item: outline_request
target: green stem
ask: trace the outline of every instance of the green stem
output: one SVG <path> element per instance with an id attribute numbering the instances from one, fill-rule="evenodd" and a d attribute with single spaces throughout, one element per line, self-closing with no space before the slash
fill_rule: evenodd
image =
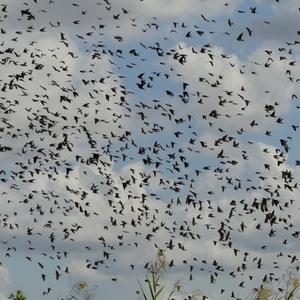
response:
<path id="1" fill-rule="evenodd" d="M 287 300 L 291 300 L 294 295 L 294 294 L 297 289 L 297 287 L 295 287 L 290 293 L 287 299 Z"/>

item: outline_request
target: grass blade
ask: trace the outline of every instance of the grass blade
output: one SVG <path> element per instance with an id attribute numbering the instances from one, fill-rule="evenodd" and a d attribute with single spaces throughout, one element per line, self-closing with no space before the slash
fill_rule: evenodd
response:
<path id="1" fill-rule="evenodd" d="M 151 296 L 152 299 L 155 300 L 155 297 L 154 292 L 152 288 L 151 283 L 149 280 L 147 280 L 150 292 Z"/>
<path id="2" fill-rule="evenodd" d="M 144 298 L 144 300 L 148 300 L 148 299 L 139 281 L 140 280 L 137 280 L 139 285 Z"/>
<path id="3" fill-rule="evenodd" d="M 163 290 L 165 286 L 162 286 L 157 292 L 155 296 L 155 300 L 157 300 L 157 298 L 159 295 Z"/>

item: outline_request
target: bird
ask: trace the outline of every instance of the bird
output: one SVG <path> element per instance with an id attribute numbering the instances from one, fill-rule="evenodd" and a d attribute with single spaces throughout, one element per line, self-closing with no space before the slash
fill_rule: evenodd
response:
<path id="1" fill-rule="evenodd" d="M 24 259 L 29 273 L 36 272 L 41 277 L 41 295 L 46 296 L 54 291 L 53 277 L 55 282 L 70 277 L 77 264 L 82 263 L 81 272 L 102 272 L 114 287 L 122 286 L 122 269 L 129 276 L 135 276 L 151 251 L 159 251 L 163 268 L 174 268 L 189 280 L 198 281 L 198 273 L 222 295 L 239 298 L 253 277 L 252 270 L 264 279 L 268 261 L 273 261 L 274 268 L 285 268 L 286 262 L 297 263 L 294 239 L 300 235 L 296 227 L 299 158 L 297 152 L 299 118 L 297 56 L 299 29 L 285 17 L 282 1 L 240 7 L 233 3 L 216 3 L 215 12 L 205 6 L 187 7 L 182 11 L 141 0 L 120 6 L 116 0 L 100 0 L 93 3 L 48 1 L 44 3 L 34 0 L 12 8 L 5 0 L 0 7 L 1 30 L 0 59 L 1 66 L 0 85 L 0 152 L 2 160 L 0 174 L 2 207 L 0 226 L 4 233 L 2 238 L 3 260 L 8 265 L 16 253 Z M 283 17 L 268 21 L 267 16 L 275 7 Z M 279 240 L 280 247 L 273 241 L 282 235 L 286 237 Z M 232 292 L 227 282 L 238 288 Z"/>
<path id="2" fill-rule="evenodd" d="M 243 38 L 243 33 L 244 32 L 240 33 L 236 39 L 238 40 L 236 41 L 244 41 Z"/>

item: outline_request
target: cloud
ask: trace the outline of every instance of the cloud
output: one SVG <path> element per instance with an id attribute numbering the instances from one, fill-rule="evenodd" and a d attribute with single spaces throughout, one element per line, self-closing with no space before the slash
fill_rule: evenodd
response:
<path id="1" fill-rule="evenodd" d="M 0 279 L 1 277 L 0 286 L 0 299 L 2 300 L 6 300 L 9 298 L 4 294 L 8 294 L 12 283 L 11 280 L 10 272 L 8 268 L 1 266 L 0 269 Z"/>
<path id="2" fill-rule="evenodd" d="M 269 42 L 275 41 L 284 43 L 286 41 L 292 42 L 298 39 L 297 32 L 297 21 L 298 13 L 295 11 L 290 11 L 280 8 L 286 13 L 282 14 L 282 13 L 272 17 L 270 21 L 272 24 L 272 26 L 265 26 L 263 19 L 258 20 L 247 25 L 255 32 L 255 38 L 264 42 L 264 43 Z"/>
<path id="3" fill-rule="evenodd" d="M 212 35 L 204 36 L 202 41 L 191 39 L 189 43 L 175 35 L 159 45 L 167 46 L 158 61 L 155 48 L 151 47 L 174 20 L 194 22 L 203 13 L 206 18 L 227 18 L 243 1 L 232 1 L 228 7 L 221 2 L 201 1 L 143 1 L 139 2 L 125 1 L 108 4 L 89 1 L 80 7 L 66 2 L 8 3 L 9 16 L 2 27 L 6 30 L 2 66 L 1 81 L 3 105 L 1 109 L 2 143 L 13 150 L 1 153 L 3 205 L 1 215 L 3 254 L 12 257 L 16 252 L 32 259 L 32 271 L 39 272 L 37 260 L 41 260 L 47 270 L 63 272 L 63 267 L 69 265 L 72 279 L 83 278 L 90 281 L 105 283 L 106 298 L 117 298 L 118 292 L 110 282 L 117 277 L 121 287 L 130 286 L 123 298 L 132 299 L 137 276 L 143 276 L 145 262 L 150 261 L 157 247 L 165 249 L 168 257 L 175 265 L 169 285 L 178 277 L 188 279 L 190 265 L 195 266 L 193 276 L 208 285 L 213 275 L 217 284 L 207 288 L 211 298 L 220 299 L 216 288 L 238 285 L 242 280 L 252 285 L 249 274 L 259 281 L 266 273 L 276 270 L 273 260 L 283 269 L 299 251 L 294 235 L 298 226 L 296 200 L 299 193 L 295 186 L 300 171 L 289 163 L 292 155 L 285 148 L 296 140 L 296 133 L 290 133 L 295 104 L 291 99 L 299 90 L 295 82 L 300 67 L 292 63 L 299 56 L 284 52 L 288 60 L 279 60 L 279 51 L 287 26 L 277 35 L 275 30 L 257 33 L 256 42 L 267 35 L 269 39 L 243 56 L 235 49 L 225 54 L 231 39 L 216 47 Z M 31 24 L 19 11 L 27 7 L 36 15 L 32 32 L 26 31 Z M 137 87 L 137 75 L 143 72 L 149 86 L 143 90 Z M 145 33 L 146 48 L 136 48 L 144 28 L 151 28 L 151 34 Z M 292 17 L 287 22 L 279 14 L 271 24 L 296 25 Z M 128 37 L 128 43 L 112 42 L 112 36 L 121 33 Z M 3 270 L 3 283 L 9 287 L 10 279 L 8 268 Z M 174 53 L 187 55 L 183 65 L 174 59 Z M 12 76 L 23 73 L 25 77 L 14 81 L 21 86 L 11 85 Z M 144 53 L 137 57 L 129 53 L 131 46 Z M 284 171 L 294 175 L 290 182 L 285 182 Z M 269 218 L 275 215 L 277 218 L 271 226 Z M 188 93 L 190 99 L 185 99 L 182 88 Z M 272 132 L 270 137 L 265 135 L 267 129 Z M 123 5 L 130 13 L 122 13 Z M 264 268 L 258 269 L 260 258 Z M 21 26 L 23 34 L 15 33 Z M 205 40 L 213 46 L 203 46 Z M 80 25 L 72 23 L 80 18 Z M 102 31 L 99 27 L 102 23 L 106 25 Z"/>
<path id="4" fill-rule="evenodd" d="M 190 84 L 189 93 L 193 95 L 197 92 L 199 93 L 200 103 L 196 101 L 196 97 L 191 97 L 193 100 L 192 104 L 186 105 L 187 113 L 191 113 L 197 110 L 201 113 L 200 117 L 205 114 L 211 122 L 224 129 L 231 129 L 234 125 L 238 131 L 237 125 L 242 123 L 233 121 L 236 119 L 242 119 L 245 130 L 266 130 L 266 126 L 270 126 L 271 122 L 274 124 L 277 118 L 266 118 L 265 105 L 273 105 L 277 102 L 276 112 L 278 113 L 278 117 L 288 112 L 291 108 L 293 103 L 290 101 L 294 93 L 297 93 L 298 89 L 289 79 L 286 75 L 287 64 L 274 59 L 267 68 L 264 64 L 268 57 L 265 52 L 267 47 L 262 47 L 254 51 L 247 59 L 247 61 L 241 60 L 234 54 L 223 57 L 225 51 L 219 47 L 208 48 L 206 53 L 193 53 L 192 47 L 186 47 L 184 43 L 180 43 L 182 48 L 178 53 L 187 54 L 187 64 L 181 65 L 172 59 L 168 60 L 183 77 L 185 81 Z M 211 111 L 211 106 L 215 107 L 220 116 L 217 120 L 207 116 Z M 249 126 L 255 116 L 259 116 L 259 126 L 253 129 Z M 286 99 L 286 101 L 276 101 L 274 98 L 279 99 Z M 180 77 L 173 80 L 181 82 Z M 279 87 L 284 83 L 285 89 Z M 214 84 L 219 81 L 219 85 Z M 206 99 L 204 95 L 209 95 Z M 213 57 L 211 60 L 209 54 Z M 221 107 L 222 100 L 224 103 Z M 272 76 L 268 75 L 272 72 Z"/>

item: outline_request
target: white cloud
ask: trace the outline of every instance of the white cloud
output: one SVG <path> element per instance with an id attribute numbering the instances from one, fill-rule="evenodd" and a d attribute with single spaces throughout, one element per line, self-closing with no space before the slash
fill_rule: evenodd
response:
<path id="1" fill-rule="evenodd" d="M 9 293 L 9 289 L 10 289 L 12 283 L 11 280 L 10 272 L 8 268 L 1 266 L 0 269 L 0 299 L 2 300 L 6 300 L 9 298 L 5 295 Z"/>
<path id="2" fill-rule="evenodd" d="M 7 118 L 15 128 L 5 128 L 1 141 L 14 149 L 10 153 L 1 153 L 7 181 L 1 188 L 3 201 L 1 234 L 8 247 L 16 246 L 18 253 L 29 254 L 29 246 L 47 255 L 44 259 L 50 266 L 49 257 L 65 250 L 69 252 L 71 276 L 93 281 L 105 281 L 111 290 L 110 279 L 117 277 L 124 283 L 135 282 L 134 275 L 142 274 L 144 262 L 151 259 L 156 247 L 164 247 L 169 258 L 173 258 L 176 265 L 173 278 L 186 277 L 188 264 L 195 264 L 195 274 L 208 285 L 210 276 L 215 269 L 214 259 L 224 267 L 217 279 L 218 286 L 235 286 L 238 280 L 229 276 L 230 272 L 235 270 L 241 278 L 247 277 L 246 272 L 237 271 L 243 261 L 243 254 L 248 251 L 248 271 L 259 279 L 265 271 L 274 270 L 273 259 L 282 267 L 288 264 L 286 254 L 296 255 L 299 248 L 291 234 L 299 224 L 297 206 L 282 208 L 291 198 L 297 198 L 299 191 L 289 192 L 283 187 L 282 170 L 291 170 L 297 179 L 300 172 L 285 161 L 277 167 L 278 136 L 288 134 L 289 116 L 294 106 L 290 95 L 298 93 L 298 88 L 286 75 L 289 61 L 278 61 L 278 41 L 266 42 L 244 59 L 232 52 L 226 59 L 223 47 L 211 47 L 204 53 L 194 54 L 191 45 L 180 42 L 182 49 L 177 51 L 188 55 L 185 66 L 165 57 L 159 58 L 167 65 L 146 66 L 145 73 L 153 69 L 171 73 L 169 84 L 175 90 L 182 86 L 182 81 L 189 83 L 187 89 L 192 98 L 185 105 L 175 95 L 172 99 L 165 95 L 164 81 L 159 82 L 161 91 L 152 90 L 144 97 L 143 91 L 134 95 L 127 94 L 123 103 L 120 99 L 126 91 L 122 86 L 125 80 L 119 75 L 126 70 L 117 68 L 120 61 L 113 55 L 102 53 L 102 46 L 96 47 L 100 59 L 92 59 L 92 54 L 85 51 L 90 44 L 110 41 L 111 34 L 119 31 L 125 34 L 136 22 L 140 27 L 131 31 L 131 42 L 139 40 L 136 34 L 150 19 L 163 27 L 174 20 L 200 18 L 201 12 L 209 19 L 230 13 L 243 1 L 232 1 L 227 9 L 221 1 L 144 1 L 135 3 L 127 1 L 113 3 L 111 11 L 91 1 L 78 7 L 65 2 L 56 2 L 53 6 L 41 1 L 39 9 L 45 8 L 47 13 L 38 10 L 33 3 L 30 7 L 37 15 L 34 33 L 19 35 L 17 43 L 10 40 L 15 36 L 13 32 L 27 20 L 17 22 L 22 4 L 10 4 L 5 47 L 14 47 L 17 54 L 10 55 L 20 64 L 3 64 L 2 83 L 10 81 L 10 75 L 20 71 L 30 72 L 34 67 L 32 60 L 45 66 L 42 70 L 33 70 L 26 80 L 20 82 L 28 95 L 23 97 L 21 90 L 7 89 L 4 100 L 19 100 L 19 105 L 13 107 L 15 112 L 8 116 L 1 110 L 1 118 Z M 255 197 L 259 203 L 272 192 L 275 196 L 277 187 L 280 191 L 280 206 L 269 208 L 289 221 L 274 224 L 276 239 L 269 236 L 270 225 L 264 223 L 266 212 L 251 206 Z M 41 133 L 30 131 L 29 137 L 25 135 L 31 122 L 38 129 L 47 128 L 38 120 L 41 113 L 58 122 L 50 130 L 57 136 L 50 137 L 47 131 Z M 93 270 L 85 268 L 85 259 L 95 260 L 104 259 L 103 269 Z M 264 105 L 277 103 L 276 118 L 266 118 Z M 68 142 L 73 144 L 71 152 L 64 143 L 65 150 L 57 151 L 57 144 L 63 140 L 68 133 Z M 225 223 L 225 231 L 230 233 L 227 243 L 220 241 L 219 227 Z M 121 15 L 119 23 L 111 16 L 121 11 L 121 5 L 129 9 L 130 15 Z M 8 269 L 3 268 L 3 290 L 11 284 Z M 90 26 L 104 22 L 108 27 L 100 34 Z M 264 65 L 269 56 L 264 51 L 270 47 L 274 53 L 269 68 Z M 153 101 L 152 91 L 164 94 L 159 105 Z M 83 35 L 93 29 L 92 37 L 85 36 L 88 45 L 73 33 Z M 269 141 L 263 134 L 268 129 L 274 131 L 275 138 Z M 49 234 L 55 233 L 55 251 L 50 248 Z M 258 257 L 262 258 L 265 269 L 257 270 Z M 62 20 L 61 27 L 51 27 L 48 23 Z M 91 157 L 99 152 L 99 162 L 93 165 Z M 282 116 L 287 124 L 280 126 L 275 119 Z M 214 108 L 221 114 L 217 119 L 210 115 Z M 75 18 L 83 18 L 80 25 L 71 25 Z M 61 42 L 61 31 L 67 39 L 68 47 Z M 82 227 L 78 232 L 70 233 L 77 223 Z M 47 24 L 47 33 L 41 33 L 37 30 Z M 182 131 L 181 138 L 175 139 L 174 134 L 177 130 Z M 128 89 L 136 90 L 135 82 L 131 80 Z M 88 142 L 91 137 L 97 146 L 92 149 Z M 171 238 L 174 244 L 173 250 L 166 248 Z M 208 288 L 215 299 L 219 297 L 213 288 Z M 111 253 L 109 259 L 103 258 L 103 250 Z M 139 153 L 139 146 L 145 146 L 145 155 Z M 142 160 L 148 157 L 154 163 L 148 165 Z M 293 68 L 293 75 L 299 73 L 299 65 Z M 250 127 L 253 119 L 260 124 L 256 127 Z M 71 99 L 60 102 L 60 94 Z M 277 257 L 278 252 L 286 250 L 284 257 Z M 29 236 L 26 228 L 33 228 L 33 235 Z M 289 222 L 293 222 L 294 228 L 285 229 Z M 23 136 L 14 138 L 9 130 Z M 131 264 L 138 270 L 129 274 Z M 196 206 L 186 202 L 191 196 Z M 124 53 L 124 66 L 130 61 Z M 67 163 L 72 169 L 66 177 Z M 164 127 L 162 131 L 152 130 L 160 126 Z M 39 160 L 33 164 L 33 158 L 37 155 Z M 283 244 L 285 237 L 289 240 L 287 246 Z M 52 258 L 58 265 L 63 263 L 57 259 Z M 127 80 L 132 75 L 128 67 Z M 147 117 L 142 121 L 140 111 Z M 268 247 L 264 250 L 260 249 L 265 243 Z M 27 60 L 28 66 L 19 65 Z M 136 15 L 137 21 L 128 19 Z M 65 238 L 66 229 L 71 235 Z M 25 46 L 29 53 L 22 53 Z M 199 51 L 198 43 L 193 48 Z M 27 179 L 36 180 L 28 184 Z M 270 165 L 270 172 L 264 165 Z M 160 20 L 151 19 L 156 15 Z M 30 45 L 31 39 L 37 43 Z M 98 240 L 102 235 L 105 241 Z M 262 230 L 257 229 L 260 222 Z M 126 131 L 131 135 L 123 136 Z"/>

